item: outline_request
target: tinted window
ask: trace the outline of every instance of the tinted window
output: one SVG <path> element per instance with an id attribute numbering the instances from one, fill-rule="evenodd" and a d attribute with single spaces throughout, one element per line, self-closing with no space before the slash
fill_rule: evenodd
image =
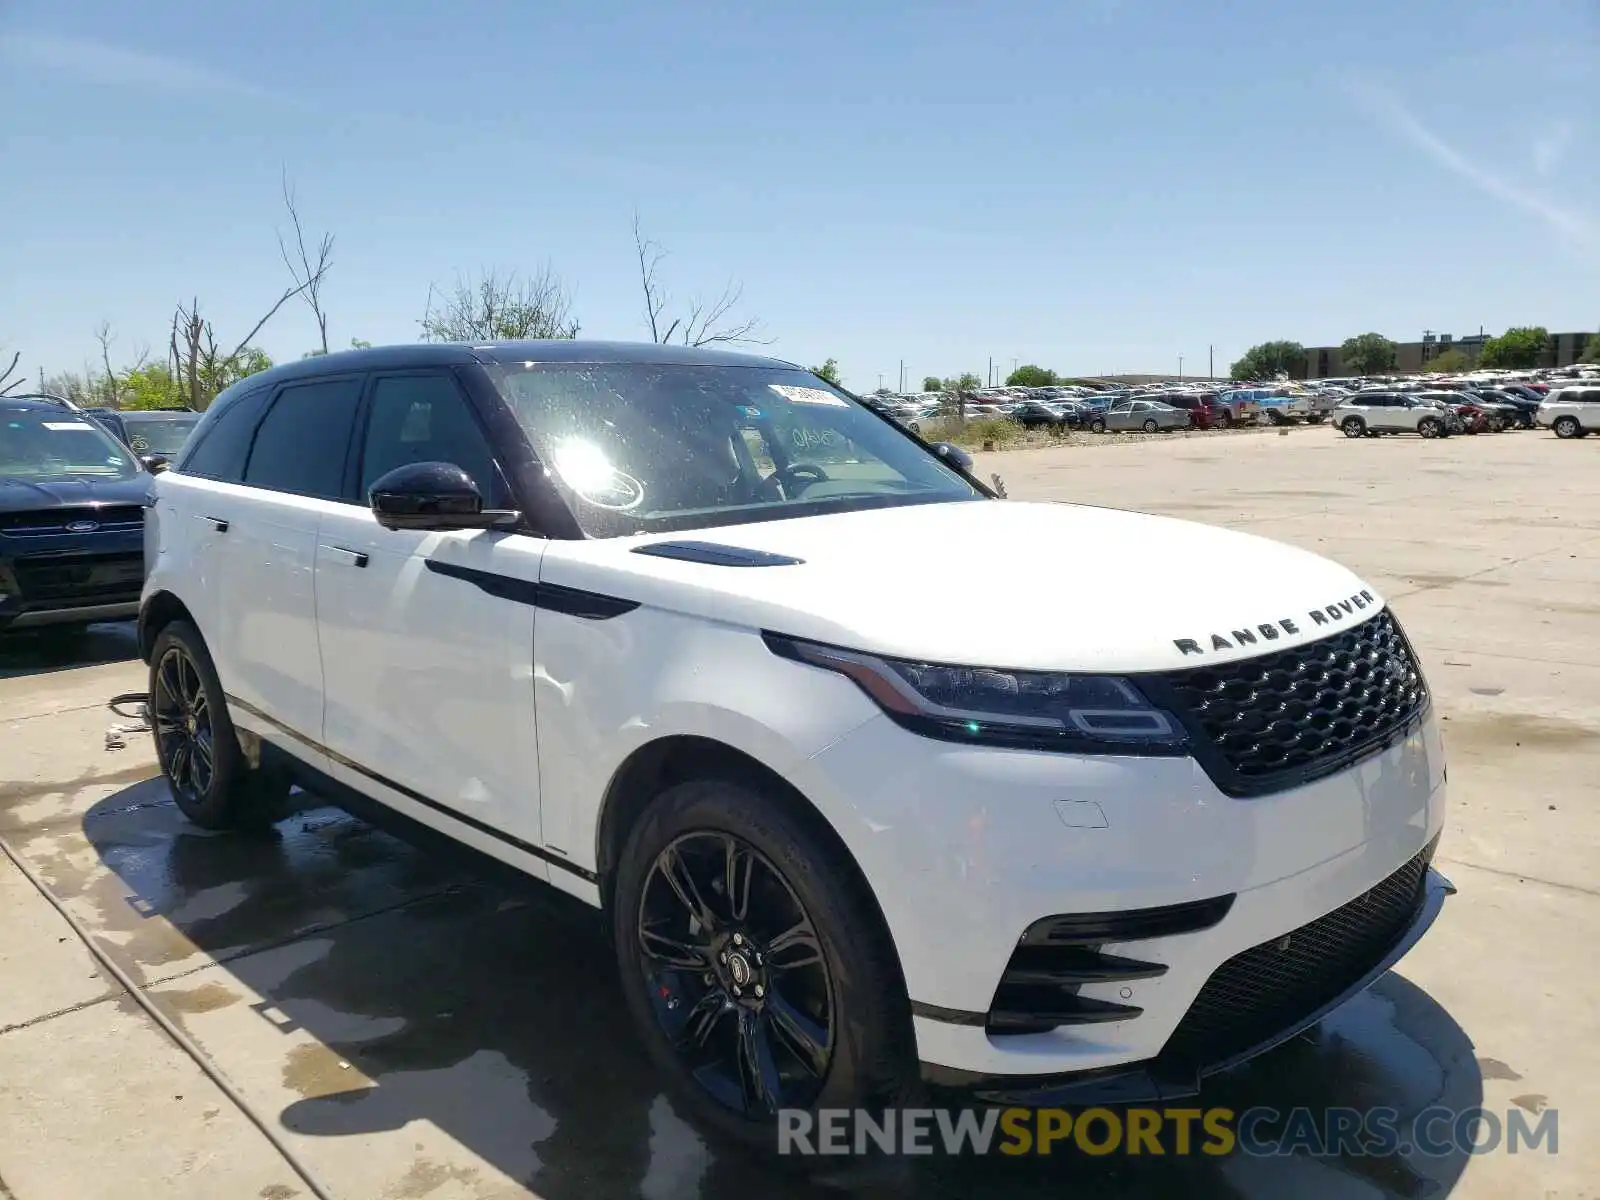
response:
<path id="1" fill-rule="evenodd" d="M 442 375 L 380 377 L 374 385 L 370 416 L 364 443 L 359 496 L 365 497 L 373 482 L 397 466 L 425 462 L 448 462 L 462 468 L 473 478 L 490 506 L 498 507 L 503 499 L 489 444 L 474 419 L 466 401 L 450 376 Z"/>
<path id="2" fill-rule="evenodd" d="M 229 483 L 241 483 L 257 422 L 270 393 L 264 389 L 230 402 L 207 422 L 186 450 L 186 455 L 178 468 L 182 473 Z"/>
<path id="3" fill-rule="evenodd" d="M 244 477 L 246 485 L 323 499 L 342 499 L 345 464 L 362 382 L 357 377 L 294 384 L 281 389 L 257 431 Z"/>
<path id="4" fill-rule="evenodd" d="M 199 413 L 193 414 L 150 415 L 127 414 L 122 418 L 123 432 L 128 445 L 138 454 L 158 454 L 172 458 L 178 455 L 201 418 Z"/>

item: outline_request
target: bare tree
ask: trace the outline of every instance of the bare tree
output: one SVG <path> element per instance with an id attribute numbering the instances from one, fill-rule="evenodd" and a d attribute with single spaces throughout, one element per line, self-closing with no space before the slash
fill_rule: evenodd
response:
<path id="1" fill-rule="evenodd" d="M 104 399 L 108 407 L 115 409 L 120 407 L 120 398 L 119 378 L 116 370 L 112 367 L 109 355 L 109 346 L 114 339 L 109 321 L 103 321 L 94 333 L 100 346 L 103 376 Z"/>
<path id="2" fill-rule="evenodd" d="M 0 375 L 0 395 L 6 394 L 22 384 L 27 377 L 18 373 L 14 379 L 12 377 L 15 372 L 21 356 L 20 350 L 14 352 L 12 359 Z"/>
<path id="3" fill-rule="evenodd" d="M 572 316 L 572 295 L 564 282 L 547 263 L 523 280 L 514 272 L 503 274 L 496 270 L 482 271 L 474 282 L 458 276 L 453 288 L 446 293 L 430 284 L 427 304 L 420 325 L 424 342 L 475 342 L 529 339 L 575 339 L 581 325 Z"/>
<path id="4" fill-rule="evenodd" d="M 293 255 L 281 232 L 278 237 L 281 254 L 299 293 L 311 309 L 317 322 L 322 354 L 328 353 L 327 316 L 322 303 L 321 288 L 331 264 L 335 239 L 332 233 L 324 233 L 317 244 L 314 259 L 308 248 L 293 189 L 285 172 L 282 181 L 283 199 L 291 221 L 294 236 Z"/>
<path id="5" fill-rule="evenodd" d="M 760 318 L 735 319 L 730 315 L 742 299 L 743 285 L 730 280 L 716 300 L 709 303 L 695 297 L 680 315 L 669 317 L 670 297 L 659 275 L 660 266 L 668 252 L 657 242 L 644 236 L 639 218 L 635 213 L 633 228 L 641 284 L 652 341 L 661 344 L 677 342 L 687 346 L 699 347 L 718 344 L 768 344 L 772 339 L 760 337 Z"/>

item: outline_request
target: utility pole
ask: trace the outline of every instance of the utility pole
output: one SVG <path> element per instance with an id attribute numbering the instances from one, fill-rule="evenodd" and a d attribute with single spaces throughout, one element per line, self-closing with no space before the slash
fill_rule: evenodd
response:
<path id="1" fill-rule="evenodd" d="M 883 389 L 884 374 L 881 371 L 878 376 L 879 384 L 878 382 L 878 387 L 880 391 Z"/>
<path id="2" fill-rule="evenodd" d="M 1215 380 L 1214 363 L 1214 345 L 1208 347 L 1208 379 Z"/>
<path id="3" fill-rule="evenodd" d="M 986 380 L 986 386 L 993 386 L 994 380 L 994 367 L 992 355 L 988 358 L 988 364 Z"/>
<path id="4" fill-rule="evenodd" d="M 903 395 L 906 389 L 905 376 L 905 365 L 903 357 L 899 362 L 899 377 L 898 392 Z"/>
<path id="5" fill-rule="evenodd" d="M 1179 354 L 1178 359 L 1178 379 L 1180 383 L 1183 378 L 1183 370 L 1184 356 Z"/>

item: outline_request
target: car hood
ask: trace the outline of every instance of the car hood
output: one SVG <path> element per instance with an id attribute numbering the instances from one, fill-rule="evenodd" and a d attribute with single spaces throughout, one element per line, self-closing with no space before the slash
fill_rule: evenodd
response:
<path id="1" fill-rule="evenodd" d="M 152 477 L 143 473 L 127 480 L 65 479 L 36 482 L 0 476 L 0 513 L 43 511 L 64 507 L 141 504 L 149 493 Z"/>
<path id="2" fill-rule="evenodd" d="M 543 558 L 542 580 L 692 615 L 886 655 L 940 662 L 1025 669 L 1135 672 L 1189 667 L 1258 655 L 1327 636 L 1371 616 L 1384 605 L 1376 590 L 1340 565 L 1298 548 L 1228 529 L 1158 516 L 1089 506 L 1013 501 L 971 501 L 912 506 L 715 528 L 674 535 L 550 543 Z M 801 560 L 783 565 L 738 566 L 665 558 L 639 549 L 671 542 L 704 544 Z"/>

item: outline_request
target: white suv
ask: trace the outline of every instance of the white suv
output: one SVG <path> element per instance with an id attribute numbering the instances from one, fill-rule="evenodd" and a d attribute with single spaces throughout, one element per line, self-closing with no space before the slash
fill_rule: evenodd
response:
<path id="1" fill-rule="evenodd" d="M 1550 428 L 1561 438 L 1581 438 L 1592 432 L 1600 432 L 1600 387 L 1590 386 L 1569 386 L 1551 391 L 1541 403 L 1536 418 L 1538 425 Z"/>
<path id="2" fill-rule="evenodd" d="M 1413 396 L 1394 392 L 1361 392 L 1342 399 L 1329 413 L 1330 422 L 1348 437 L 1357 438 L 1371 434 L 1413 432 L 1425 438 L 1446 437 L 1450 432 L 1450 415 L 1448 410 Z"/>
<path id="3" fill-rule="evenodd" d="M 1429 864 L 1443 820 L 1445 763 L 1426 682 L 1409 642 L 1375 588 L 1315 554 L 1220 528 L 1094 507 L 1002 501 L 972 477 L 960 451 L 927 445 L 801 368 L 769 359 L 667 347 L 558 342 L 372 349 L 308 359 L 250 377 L 217 398 L 175 466 L 156 481 L 140 627 L 158 755 L 179 807 L 206 828 L 273 819 L 293 782 L 378 820 L 439 831 L 603 909 L 630 1007 L 650 1053 L 691 1110 L 720 1131 L 771 1146 L 778 1108 L 870 1106 L 928 1081 L 1019 1104 L 1184 1094 L 1205 1074 L 1279 1043 L 1376 979 L 1423 934 L 1450 888 Z M 966 619 L 999 589 L 1086 607 L 1049 627 Z"/>

